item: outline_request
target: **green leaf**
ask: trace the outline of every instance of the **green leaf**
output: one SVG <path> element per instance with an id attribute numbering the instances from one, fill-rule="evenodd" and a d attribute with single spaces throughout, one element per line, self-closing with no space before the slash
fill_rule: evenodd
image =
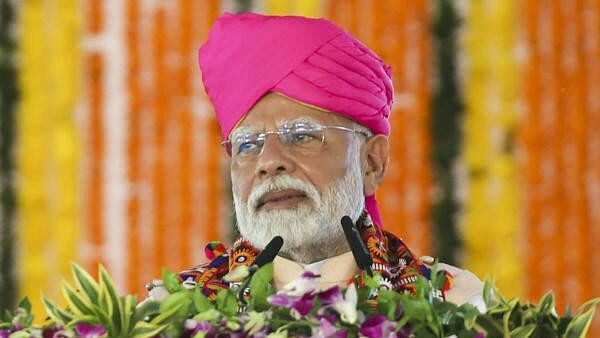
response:
<path id="1" fill-rule="evenodd" d="M 121 312 L 122 328 L 123 333 L 127 334 L 132 330 L 134 323 L 132 323 L 133 317 L 135 312 L 135 308 L 137 301 L 137 296 L 128 295 L 122 298 L 123 308 Z"/>
<path id="2" fill-rule="evenodd" d="M 569 338 L 574 338 L 585 337 L 589 328 L 595 312 L 595 308 L 591 306 L 591 308 L 581 315 L 574 317 L 572 321 L 569 324 L 566 330 L 564 337 Z"/>
<path id="3" fill-rule="evenodd" d="M 510 337 L 513 338 L 526 338 L 531 336 L 534 331 L 536 327 L 536 324 L 526 324 L 528 325 L 518 327 L 510 332 Z"/>
<path id="4" fill-rule="evenodd" d="M 555 304 L 554 295 L 552 291 L 550 290 L 543 296 L 538 305 L 539 309 L 538 312 L 541 314 L 549 314 L 556 315 Z"/>
<path id="5" fill-rule="evenodd" d="M 69 323 L 73 319 L 73 315 L 67 312 L 62 310 L 55 304 L 44 296 L 42 296 L 42 302 L 48 315 L 52 319 L 57 323 L 65 325 Z"/>
<path id="6" fill-rule="evenodd" d="M 464 320 L 464 324 L 465 328 L 470 330 L 471 329 L 475 327 L 476 321 L 480 313 L 478 309 L 472 305 L 467 303 L 468 304 L 463 304 L 461 307 L 462 313 L 461 313 Z"/>
<path id="7" fill-rule="evenodd" d="M 178 314 L 180 310 L 186 306 L 185 302 L 180 302 L 173 305 L 172 305 L 165 309 L 161 309 L 161 313 L 150 321 L 151 324 L 158 325 L 168 324 L 173 318 L 177 317 Z"/>
<path id="8" fill-rule="evenodd" d="M 136 323 L 131 333 L 131 337 L 136 338 L 149 338 L 157 336 L 164 331 L 167 327 L 167 325 L 156 325 L 142 321 L 141 321 Z"/>
<path id="9" fill-rule="evenodd" d="M 183 288 L 176 274 L 164 268 L 163 267 L 162 274 L 163 284 L 165 288 L 170 292 L 168 293 L 174 293 L 183 289 Z"/>
<path id="10" fill-rule="evenodd" d="M 85 293 L 92 303 L 97 304 L 99 295 L 99 288 L 98 284 L 89 273 L 86 272 L 83 268 L 76 264 L 72 262 L 71 268 L 74 280 L 75 280 L 77 287 Z"/>
<path id="11" fill-rule="evenodd" d="M 504 335 L 503 329 L 501 325 L 492 317 L 488 315 L 482 315 L 477 317 L 476 323 L 478 327 L 482 329 L 487 333 L 485 337 L 503 337 Z"/>
<path id="12" fill-rule="evenodd" d="M 200 313 L 214 308 L 214 306 L 212 302 L 203 294 L 202 293 L 200 288 L 195 288 L 192 295 L 192 299 L 194 307 L 197 313 Z"/>
<path id="13" fill-rule="evenodd" d="M 483 298 L 487 308 L 489 308 L 495 305 L 496 303 L 494 292 L 495 290 L 494 288 L 493 281 L 489 279 L 485 279 L 483 289 Z"/>
<path id="14" fill-rule="evenodd" d="M 205 311 L 194 316 L 193 319 L 198 321 L 202 321 L 215 322 L 221 318 L 222 317 L 222 313 L 216 309 L 210 309 L 206 311 Z"/>
<path id="15" fill-rule="evenodd" d="M 586 312 L 590 309 L 588 308 L 595 308 L 599 303 L 600 305 L 600 298 L 594 298 L 587 301 L 579 307 L 578 308 L 576 311 L 574 316 L 578 316 L 585 312 Z"/>
<path id="16" fill-rule="evenodd" d="M 32 312 L 31 311 L 31 304 L 28 298 L 29 297 L 25 297 L 19 302 L 18 307 L 23 309 L 28 313 Z"/>
<path id="17" fill-rule="evenodd" d="M 250 282 L 251 300 L 252 308 L 257 311 L 265 311 L 271 307 L 267 300 L 268 296 L 274 293 L 274 289 L 273 288 L 271 282 L 273 278 L 273 263 L 268 263 L 257 270 Z"/>
<path id="18" fill-rule="evenodd" d="M 222 290 L 217 294 L 216 301 L 217 309 L 225 315 L 229 317 L 233 316 L 237 313 L 238 305 L 236 296 L 233 291 L 226 289 L 228 290 Z"/>
<path id="19" fill-rule="evenodd" d="M 68 325 L 66 325 L 66 328 L 70 329 L 74 328 L 76 324 L 81 323 L 87 323 L 96 325 L 103 324 L 96 316 L 90 315 L 82 315 L 80 316 L 76 316 L 70 321 Z"/>
<path id="20" fill-rule="evenodd" d="M 71 311 L 78 315 L 88 315 L 93 314 L 92 305 L 93 304 L 90 300 L 83 296 L 79 294 L 67 283 L 63 281 L 62 287 L 62 291 L 63 295 L 70 307 Z"/>
<path id="21" fill-rule="evenodd" d="M 121 301 L 117 293 L 115 288 L 114 283 L 106 270 L 101 264 L 99 267 L 100 293 L 106 295 L 106 300 L 108 303 L 108 312 L 112 319 L 112 323 L 114 327 L 115 332 L 111 333 L 117 335 L 122 332 L 122 306 Z"/>
<path id="22" fill-rule="evenodd" d="M 169 311 L 173 307 L 178 307 L 181 305 L 188 307 L 192 301 L 192 295 L 188 290 L 183 290 L 175 293 L 171 294 L 161 302 L 160 307 L 160 312 Z"/>
<path id="23" fill-rule="evenodd" d="M 115 333 L 116 329 L 114 325 L 112 317 L 109 314 L 106 309 L 101 307 L 100 305 L 94 304 L 92 304 L 94 312 L 102 325 L 104 326 L 109 333 Z"/>
<path id="24" fill-rule="evenodd" d="M 151 319 L 160 313 L 160 303 L 156 301 L 152 300 L 145 300 L 137 306 L 133 318 L 133 322 L 137 324 L 137 322 L 149 320 Z"/>
<path id="25" fill-rule="evenodd" d="M 259 331 L 265 326 L 267 318 L 266 317 L 265 312 L 248 311 L 249 320 L 244 324 L 244 329 L 248 336 L 252 336 Z"/>
<path id="26" fill-rule="evenodd" d="M 401 303 L 405 313 L 410 314 L 410 317 L 419 321 L 427 321 L 427 316 L 426 303 L 422 303 L 422 299 L 417 299 L 411 296 L 404 295 L 401 299 Z"/>

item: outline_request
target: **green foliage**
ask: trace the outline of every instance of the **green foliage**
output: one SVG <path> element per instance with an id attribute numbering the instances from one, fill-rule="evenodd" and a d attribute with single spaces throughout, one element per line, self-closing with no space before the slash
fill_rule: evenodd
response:
<path id="1" fill-rule="evenodd" d="M 167 326 L 158 324 L 141 321 L 136 312 L 137 301 L 135 295 L 119 296 L 112 280 L 107 271 L 100 265 L 99 270 L 99 282 L 95 281 L 88 273 L 76 264 L 72 264 L 72 272 L 75 283 L 75 287 L 64 281 L 62 291 L 68 305 L 68 309 L 62 309 L 53 302 L 43 296 L 43 301 L 47 314 L 55 323 L 63 325 L 68 328 L 72 328 L 79 323 L 86 323 L 104 326 L 109 337 L 134 337 L 139 338 L 155 336 L 164 330 Z M 145 311 L 149 311 L 150 305 L 140 308 Z"/>
<path id="2" fill-rule="evenodd" d="M 488 280 L 484 285 L 483 297 L 488 310 L 483 314 L 471 304 L 458 305 L 435 298 L 440 283 L 438 279 L 427 280 L 422 277 L 418 278 L 416 295 L 406 294 L 379 289 L 379 276 L 365 277 L 364 284 L 357 292 L 358 321 L 354 323 L 343 322 L 340 311 L 322 304 L 318 297 L 313 297 L 312 310 L 304 317 L 292 309 L 269 304 L 269 296 L 273 294 L 271 265 L 267 265 L 257 271 L 251 281 L 242 285 L 250 285 L 251 294 L 246 307 L 240 308 L 237 288 L 220 291 L 214 300 L 207 299 L 200 288 L 189 290 L 180 286 L 175 275 L 167 271 L 163 273 L 165 287 L 172 291 L 162 302 L 147 300 L 138 305 L 134 296 L 120 296 L 106 270 L 100 266 L 98 282 L 77 265 L 72 265 L 74 286 L 64 282 L 62 290 L 68 306 L 64 309 L 44 297 L 43 301 L 50 320 L 42 328 L 32 325 L 31 305 L 25 297 L 14 312 L 0 313 L 0 332 L 11 332 L 10 337 L 42 337 L 44 330 L 62 327 L 64 337 L 78 336 L 74 330 L 81 323 L 103 326 L 106 331 L 105 337 L 168 337 L 191 336 L 196 337 L 225 335 L 233 333 L 244 335 L 267 334 L 271 337 L 304 336 L 311 335 L 323 324 L 315 315 L 319 313 L 337 318 L 332 324 L 338 330 L 345 330 L 349 337 L 357 337 L 368 318 L 385 317 L 385 322 L 395 330 L 407 330 L 416 337 L 478 337 L 482 334 L 489 338 L 500 337 L 585 337 L 600 299 L 593 299 L 583 305 L 572 315 L 569 309 L 563 317 L 556 313 L 554 295 L 549 291 L 537 304 L 523 303 L 516 299 L 504 299 Z M 435 265 L 432 274 L 437 275 Z"/>

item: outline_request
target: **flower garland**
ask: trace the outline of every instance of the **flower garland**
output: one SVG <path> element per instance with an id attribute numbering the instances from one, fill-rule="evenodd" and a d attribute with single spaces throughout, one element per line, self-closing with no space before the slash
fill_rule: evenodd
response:
<path id="1" fill-rule="evenodd" d="M 587 116 L 587 124 L 585 136 L 585 142 L 587 147 L 586 170 L 587 184 L 596 188 L 588 188 L 584 189 L 588 206 L 600 206 L 600 151 L 600 138 L 597 132 L 600 128 L 600 95 L 597 94 L 600 87 L 600 42 L 600 1 L 586 3 L 583 11 L 585 15 L 578 23 L 580 28 L 579 32 L 581 39 L 580 45 L 582 56 L 582 61 L 579 65 L 585 79 L 582 83 L 586 85 L 582 89 L 586 104 Z M 600 294 L 600 284 L 592 282 L 600 279 L 600 269 L 595 268 L 600 266 L 600 246 L 596 245 L 600 237 L 600 209 L 592 207 L 586 211 L 588 219 L 586 232 L 589 237 L 584 240 L 586 250 L 581 253 L 579 257 L 581 266 L 587 271 L 583 277 L 591 284 L 588 288 L 582 286 L 583 297 Z M 596 319 L 592 324 L 591 336 L 600 336 L 600 320 Z"/>
<path id="2" fill-rule="evenodd" d="M 99 50 L 94 50 L 84 56 L 84 66 L 86 78 L 85 86 L 87 115 L 86 119 L 87 125 L 84 133 L 86 138 L 85 146 L 86 157 L 85 176 L 86 180 L 84 197 L 85 211 L 85 226 L 84 241 L 85 245 L 84 256 L 87 268 L 92 269 L 103 262 L 102 247 L 104 242 L 103 225 L 102 219 L 103 215 L 103 193 L 102 184 L 104 175 L 103 162 L 104 145 L 103 140 L 104 130 L 102 116 L 102 104 L 105 62 Z M 104 7 L 100 1 L 90 1 L 86 17 L 88 25 L 86 33 L 91 35 L 100 33 L 104 25 Z"/>
<path id="3" fill-rule="evenodd" d="M 549 287 L 556 291 L 559 306 L 579 303 L 586 297 L 600 293 L 600 287 L 594 281 L 600 277 L 597 267 L 600 260 L 600 250 L 596 244 L 600 236 L 600 214 L 596 207 L 600 200 L 600 138 L 596 130 L 600 125 L 600 101 L 598 93 L 600 82 L 600 5 L 596 2 L 571 2 L 551 1 L 547 4 L 532 2 L 524 7 L 523 23 L 526 43 L 529 47 L 524 66 L 526 84 L 523 99 L 526 112 L 522 129 L 519 135 L 525 156 L 522 167 L 525 174 L 526 238 L 530 248 L 527 252 L 526 261 L 529 268 L 529 279 L 525 287 L 529 297 L 535 297 Z M 595 328 L 590 336 L 597 336 L 600 332 L 600 322 L 596 321 Z"/>
<path id="4" fill-rule="evenodd" d="M 250 287 L 253 296 L 243 302 L 239 299 L 240 289 L 221 290 L 214 301 L 204 295 L 200 286 L 190 287 L 180 284 L 176 276 L 166 270 L 163 276 L 163 296 L 161 300 L 149 299 L 136 307 L 134 295 L 120 296 L 106 270 L 100 266 L 98 282 L 75 264 L 73 270 L 75 284 L 63 283 L 64 295 L 69 306 L 63 309 L 48 299 L 44 299 L 48 320 L 42 325 L 32 325 L 33 317 L 28 299 L 22 300 L 15 312 L 6 311 L 0 319 L 0 337 L 70 337 L 93 338 L 118 337 L 148 338 L 153 337 L 266 337 L 275 338 L 298 337 L 366 337 L 370 338 L 391 337 L 531 337 L 546 336 L 582 338 L 587 335 L 599 298 L 588 301 L 571 314 L 558 316 L 551 292 L 544 296 L 538 304 L 522 303 L 517 299 L 507 300 L 496 295 L 491 284 L 485 283 L 482 308 L 467 304 L 459 305 L 439 300 L 435 295 L 439 290 L 439 281 L 416 278 L 416 294 L 403 294 L 378 288 L 381 276 L 363 276 L 364 285 L 350 284 L 344 292 L 337 286 L 319 291 L 314 274 L 308 271 L 276 292 L 272 286 L 273 276 L 273 264 L 267 264 L 242 281 L 242 288 Z M 101 295 L 112 295 L 109 300 Z"/>
<path id="5" fill-rule="evenodd" d="M 206 36 L 210 27 L 221 11 L 218 0 L 201 2 L 186 0 L 158 4 L 131 0 L 126 3 L 125 51 L 127 60 L 126 91 L 128 96 L 126 156 L 128 180 L 132 189 L 126 201 L 127 257 L 126 288 L 141 295 L 146 294 L 143 285 L 158 276 L 162 267 L 167 266 L 177 269 L 184 269 L 201 262 L 201 257 L 196 253 L 201 243 L 222 238 L 220 227 L 222 210 L 229 205 L 223 200 L 222 175 L 222 153 L 219 141 L 219 133 L 205 98 L 199 75 L 189 70 L 197 67 L 196 50 Z"/>
<path id="6" fill-rule="evenodd" d="M 459 125 L 463 112 L 463 105 L 457 81 L 456 62 L 456 36 L 459 20 L 452 1 L 439 0 L 437 7 L 437 16 L 435 25 L 437 73 L 440 78 L 439 83 L 433 96 L 431 130 L 432 128 L 432 157 L 438 192 L 432 207 L 432 218 L 435 243 L 435 255 L 442 261 L 451 264 L 457 264 L 457 254 L 461 244 L 456 223 L 459 205 L 456 199 L 456 190 L 455 163 L 459 154 L 462 135 Z"/>
<path id="7" fill-rule="evenodd" d="M 0 1 L 0 8 L 0 60 L 0 113 L 0 161 L 0 290 L 8 290 L 8 292 L 0 292 L 0 308 L 10 308 L 15 306 L 16 294 L 10 290 L 16 290 L 15 270 L 15 240 L 14 232 L 16 201 L 14 185 L 14 155 L 16 104 L 18 95 L 16 66 L 14 62 L 15 42 L 11 33 L 14 29 L 15 22 L 15 11 L 10 1 Z"/>
<path id="8" fill-rule="evenodd" d="M 318 17 L 321 15 L 320 10 L 320 0 L 267 0 L 265 2 L 265 12 L 270 15 L 298 15 L 308 17 Z"/>
<path id="9" fill-rule="evenodd" d="M 21 56 L 21 74 L 19 83 L 22 95 L 20 110 L 18 115 L 19 149 L 17 160 L 17 168 L 20 178 L 18 196 L 20 212 L 19 241 L 21 245 L 20 256 L 22 260 L 20 275 L 22 294 L 38 294 L 41 289 L 50 294 L 58 294 L 59 280 L 69 272 L 69 262 L 76 257 L 79 215 L 76 197 L 78 192 L 78 173 L 79 143 L 73 117 L 77 95 L 79 75 L 79 54 L 78 50 L 80 21 L 77 1 L 62 1 L 60 5 L 50 1 L 24 2 L 21 11 L 21 36 L 19 49 Z M 39 310 L 41 305 L 36 297 L 33 308 Z"/>
<path id="10" fill-rule="evenodd" d="M 516 3 L 511 1 L 485 3 L 481 2 L 471 3 L 467 17 L 467 32 L 465 48 L 469 64 L 466 80 L 466 103 L 467 110 L 464 122 L 465 137 L 464 142 L 464 157 L 468 179 L 468 189 L 463 222 L 464 228 L 466 265 L 476 273 L 482 276 L 493 274 L 500 289 L 506 294 L 512 296 L 521 295 L 524 278 L 518 246 L 520 242 L 517 171 L 515 157 L 514 141 L 517 119 L 516 108 L 518 75 L 514 58 L 515 38 Z"/>

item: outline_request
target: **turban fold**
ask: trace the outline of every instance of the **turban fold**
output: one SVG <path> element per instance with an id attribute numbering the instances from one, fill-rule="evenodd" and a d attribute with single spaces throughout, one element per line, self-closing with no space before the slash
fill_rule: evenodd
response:
<path id="1" fill-rule="evenodd" d="M 270 91 L 278 92 L 298 101 L 313 105 L 349 118 L 367 127 L 376 134 L 390 135 L 389 116 L 393 94 L 390 67 L 364 45 L 340 28 L 325 19 L 315 19 L 292 16 L 266 16 L 253 13 L 235 14 L 226 13 L 215 22 L 207 42 L 199 49 L 199 60 L 204 86 L 216 112 L 223 139 L 227 138 L 232 130 L 257 101 Z"/>
<path id="2" fill-rule="evenodd" d="M 216 21 L 205 44 L 199 49 L 199 63 L 205 89 L 214 107 L 223 139 L 227 139 L 232 130 L 258 100 L 270 92 L 279 92 L 290 98 L 321 108 L 351 119 L 368 128 L 375 134 L 390 135 L 389 117 L 393 96 L 393 91 L 390 68 L 372 51 L 345 31 L 326 20 L 292 16 L 266 16 L 253 13 L 236 14 L 226 13 Z M 366 196 L 366 207 L 375 223 L 380 226 L 381 222 L 374 196 Z"/>

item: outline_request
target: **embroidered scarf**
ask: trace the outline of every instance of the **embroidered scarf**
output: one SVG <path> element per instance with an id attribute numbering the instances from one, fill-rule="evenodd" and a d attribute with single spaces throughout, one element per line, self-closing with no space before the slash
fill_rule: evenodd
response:
<path id="1" fill-rule="evenodd" d="M 413 255 L 409 249 L 400 238 L 375 226 L 368 212 L 364 211 L 357 223 L 357 227 L 366 246 L 373 260 L 372 271 L 381 274 L 380 288 L 402 292 L 409 292 L 414 294 L 418 275 L 431 279 L 431 269 Z M 241 265 L 251 266 L 260 251 L 243 238 L 239 238 L 229 250 L 222 242 L 210 242 L 205 249 L 205 254 L 210 262 L 179 273 L 179 278 L 182 283 L 189 287 L 201 286 L 204 294 L 210 299 L 214 299 L 219 291 L 234 286 L 234 284 L 224 281 L 223 277 L 230 271 Z M 445 277 L 445 282 L 440 294 L 440 298 L 444 298 L 444 293 L 452 286 L 452 277 L 449 273 L 444 271 Z M 359 287 L 363 285 L 362 274 L 358 274 L 347 282 L 356 282 Z"/>

